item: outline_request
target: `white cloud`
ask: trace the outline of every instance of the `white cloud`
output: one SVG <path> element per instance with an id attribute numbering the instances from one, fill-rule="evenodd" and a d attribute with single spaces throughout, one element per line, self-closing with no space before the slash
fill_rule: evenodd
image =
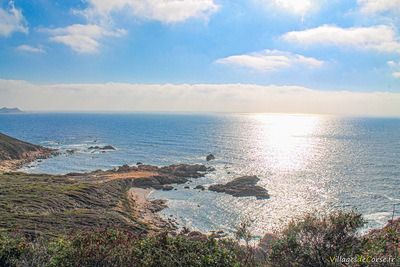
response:
<path id="1" fill-rule="evenodd" d="M 21 45 L 16 48 L 18 51 L 32 53 L 45 53 L 45 50 L 43 48 L 39 47 L 35 47 L 24 44 L 25 45 Z"/>
<path id="2" fill-rule="evenodd" d="M 398 63 L 392 60 L 391 60 L 387 62 L 388 66 L 393 67 L 395 67 L 400 66 L 400 63 Z"/>
<path id="3" fill-rule="evenodd" d="M 358 0 L 358 4 L 360 5 L 361 12 L 368 14 L 381 13 L 387 12 L 400 11 L 400 0 Z"/>
<path id="4" fill-rule="evenodd" d="M 301 55 L 275 50 L 264 50 L 264 51 L 253 53 L 248 54 L 238 55 L 231 56 L 217 60 L 216 63 L 229 65 L 243 67 L 251 69 L 262 72 L 274 71 L 295 66 L 299 66 L 318 67 L 322 66 L 323 63 L 324 62 L 311 57 L 306 57 Z"/>
<path id="5" fill-rule="evenodd" d="M 15 8 L 13 1 L 9 1 L 9 8 L 7 9 L 0 8 L 0 36 L 6 37 L 10 36 L 13 32 L 17 32 L 28 33 L 28 29 L 26 25 L 24 17 L 21 11 L 21 10 Z"/>
<path id="6" fill-rule="evenodd" d="M 218 5 L 212 0 L 119 0 L 115 1 L 103 0 L 87 0 L 89 7 L 79 13 L 82 13 L 91 21 L 101 18 L 107 18 L 114 12 L 124 11 L 136 17 L 147 19 L 160 21 L 164 23 L 172 23 L 181 22 L 191 18 L 207 18 L 218 10 Z"/>
<path id="7" fill-rule="evenodd" d="M 43 32 L 49 33 L 53 37 L 49 37 L 51 41 L 63 44 L 69 47 L 78 53 L 88 53 L 90 54 L 97 53 L 100 45 L 99 40 L 105 37 L 120 37 L 126 34 L 126 31 L 122 29 L 113 30 L 111 31 L 104 28 L 100 26 L 92 24 L 75 24 L 63 28 L 47 29 L 42 29 Z"/>
<path id="8" fill-rule="evenodd" d="M 400 60 L 399 62 L 393 61 L 395 60 L 391 60 L 387 62 L 388 66 L 392 69 L 393 73 L 392 71 L 392 76 L 395 78 L 400 78 Z"/>
<path id="9" fill-rule="evenodd" d="M 295 113 L 314 113 L 344 115 L 363 115 L 400 116 L 400 93 L 378 92 L 324 91 L 315 90 L 298 86 L 264 86 L 249 84 L 140 84 L 117 83 L 95 84 L 60 84 L 38 85 L 23 81 L 13 80 L 0 80 L 0 106 L 15 106 L 28 110 L 38 110 L 93 111 L 97 110 L 114 111 L 186 111 L 209 112 L 272 112 Z"/>
<path id="10" fill-rule="evenodd" d="M 373 50 L 381 52 L 385 52 L 400 53 L 400 41 L 395 31 L 392 27 L 383 25 L 368 27 L 363 27 L 341 28 L 336 26 L 324 25 L 319 27 L 300 31 L 294 31 L 286 33 L 282 38 L 286 41 L 303 45 L 328 45 L 353 47 L 359 49 Z"/>
<path id="11" fill-rule="evenodd" d="M 300 16 L 305 16 L 306 14 L 319 9 L 321 0 L 256 0 L 261 3 L 265 6 L 269 8 L 281 10 L 288 13 Z"/>

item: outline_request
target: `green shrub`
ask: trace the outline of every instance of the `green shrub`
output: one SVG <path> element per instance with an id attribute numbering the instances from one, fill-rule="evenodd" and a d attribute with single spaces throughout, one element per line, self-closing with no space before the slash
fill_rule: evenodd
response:
<path id="1" fill-rule="evenodd" d="M 400 266 L 400 218 L 389 223 L 381 229 L 375 229 L 364 235 L 362 239 L 362 255 L 365 259 L 380 258 L 390 258 L 394 259 L 392 266 Z"/>
<path id="2" fill-rule="evenodd" d="M 59 238 L 53 241 L 48 244 L 48 251 L 51 256 L 49 261 L 48 266 L 53 267 L 86 266 L 128 266 L 132 259 L 132 255 L 131 250 L 137 241 L 137 237 L 128 232 L 113 230 L 98 230 L 94 231 L 77 233 L 68 238 Z"/>
<path id="3" fill-rule="evenodd" d="M 364 222 L 360 214 L 353 212 L 346 212 L 338 211 L 325 216 L 312 215 L 307 215 L 301 220 L 291 222 L 286 229 L 282 232 L 277 241 L 273 243 L 269 258 L 273 266 L 305 266 L 309 267 L 318 266 L 338 266 L 332 262 L 332 257 L 338 256 L 347 257 L 357 255 L 360 251 L 361 247 L 361 243 L 356 230 L 364 224 Z"/>
<path id="4" fill-rule="evenodd" d="M 391 257 L 398 261 L 391 265 L 375 265 L 379 266 L 400 266 L 399 258 L 400 246 L 400 219 L 389 224 L 384 228 L 371 231 L 363 236 L 359 236 L 357 230 L 365 223 L 359 214 L 352 212 L 342 212 L 338 211 L 325 216 L 313 215 L 308 215 L 297 221 L 293 221 L 279 234 L 269 239 L 267 249 L 261 251 L 261 247 L 253 247 L 250 243 L 251 235 L 247 224 L 241 224 L 238 228 L 236 234 L 236 240 L 208 237 L 196 232 L 188 232 L 175 235 L 165 233 L 152 236 L 141 236 L 122 230 L 94 230 L 75 233 L 69 236 L 53 238 L 48 237 L 38 237 L 33 241 L 17 235 L 0 233 L 0 267 L 29 267 L 33 266 L 48 267 L 99 267 L 112 266 L 125 267 L 138 266 L 142 267 L 203 266 L 250 266 L 287 267 L 296 266 L 301 267 L 342 266 L 332 261 L 333 257 Z M 376 266 L 363 263 L 346 264 L 346 266 Z"/>
<path id="5" fill-rule="evenodd" d="M 136 248 L 137 249 L 136 254 L 140 266 L 212 266 L 239 266 L 233 251 L 224 246 L 223 242 L 217 241 L 216 239 L 208 238 L 205 240 L 192 240 L 188 237 L 179 235 L 175 237 L 171 237 L 167 235 L 163 235 L 155 237 L 147 238 L 141 240 Z"/>
<path id="6" fill-rule="evenodd" d="M 18 237 L 14 237 L 1 232 L 0 233 L 0 266 L 5 267 L 9 267 L 16 266 L 17 263 L 20 257 L 25 253 L 26 253 L 29 247 L 28 245 L 23 238 Z"/>
<path id="7" fill-rule="evenodd" d="M 95 266 L 99 267 L 106 266 L 182 266 L 239 266 L 236 260 L 235 255 L 232 251 L 227 249 L 222 243 L 214 239 L 208 238 L 201 240 L 193 240 L 184 235 L 172 236 L 165 234 L 149 237 L 140 238 L 127 232 L 115 230 L 104 230 L 106 231 L 89 232 L 77 234 L 68 239 L 62 238 L 50 243 L 48 249 L 51 256 L 48 266 L 57 266 L 61 267 L 78 266 Z"/>

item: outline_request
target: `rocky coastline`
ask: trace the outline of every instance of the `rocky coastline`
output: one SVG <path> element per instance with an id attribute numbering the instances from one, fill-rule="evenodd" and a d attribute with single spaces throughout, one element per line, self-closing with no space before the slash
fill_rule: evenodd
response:
<path id="1" fill-rule="evenodd" d="M 1 210 L 0 215 L 8 220 L 0 220 L 0 229 L 4 230 L 21 229 L 27 233 L 38 233 L 56 235 L 62 230 L 88 228 L 95 226 L 105 227 L 112 225 L 142 233 L 165 231 L 174 231 L 177 227 L 177 223 L 170 218 L 163 218 L 157 213 L 166 207 L 166 200 L 150 200 L 148 196 L 152 190 L 174 190 L 174 185 L 187 183 L 192 179 L 203 177 L 208 173 L 214 171 L 213 167 L 197 164 L 177 164 L 166 166 L 156 166 L 139 163 L 133 166 L 125 165 L 108 170 L 100 170 L 84 173 L 69 173 L 64 175 L 36 174 L 29 174 L 15 171 L 25 164 L 40 159 L 44 159 L 58 154 L 58 151 L 22 141 L 0 133 L 0 192 L 2 196 L 0 206 L 9 208 Z M 259 179 L 253 175 L 236 179 L 224 185 L 210 185 L 208 190 L 230 194 L 235 197 L 254 196 L 258 199 L 269 198 L 266 189 L 255 185 Z M 198 185 L 195 190 L 206 191 L 206 186 Z M 115 149 L 111 146 L 105 147 L 93 147 L 93 149 Z M 206 160 L 210 160 L 210 154 Z"/>
<path id="2" fill-rule="evenodd" d="M 49 158 L 58 154 L 59 152 L 56 150 L 33 144 L 23 141 L 17 139 L 4 134 L 0 133 L 0 172 L 4 172 L 16 170 L 29 163 L 36 160 Z"/>
<path id="3" fill-rule="evenodd" d="M 130 166 L 126 165 L 106 171 L 101 170 L 85 173 L 70 173 L 65 175 L 31 174 L 16 172 L 8 172 L 0 173 L 0 206 L 8 208 L 0 210 L 0 230 L 7 231 L 12 231 L 16 229 L 28 235 L 59 235 L 74 230 L 96 228 L 116 227 L 134 232 L 138 234 L 144 234 L 168 231 L 174 232 L 177 228 L 176 223 L 170 218 L 161 218 L 157 213 L 166 207 L 165 200 L 150 200 L 148 196 L 152 190 L 161 190 L 170 185 L 185 183 L 190 179 L 202 177 L 212 169 L 202 165 L 179 164 L 161 167 L 149 165 Z"/>

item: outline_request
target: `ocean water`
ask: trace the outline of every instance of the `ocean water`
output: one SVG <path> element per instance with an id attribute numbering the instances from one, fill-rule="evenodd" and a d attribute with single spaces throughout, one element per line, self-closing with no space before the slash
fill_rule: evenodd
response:
<path id="1" fill-rule="evenodd" d="M 59 156 L 31 164 L 22 170 L 34 173 L 63 173 L 107 169 L 124 164 L 135 164 L 140 161 L 147 164 L 166 165 L 177 163 L 200 163 L 215 167 L 216 171 L 203 178 L 193 180 L 189 183 L 190 189 L 185 189 L 183 185 L 178 185 L 176 191 L 152 191 L 151 198 L 167 199 L 169 207 L 161 212 L 164 216 L 174 218 L 183 226 L 202 231 L 223 230 L 230 232 L 243 220 L 251 220 L 253 233 L 257 236 L 279 229 L 292 219 L 309 212 L 326 212 L 337 209 L 355 209 L 363 214 L 368 221 L 367 228 L 383 226 L 392 215 L 393 205 L 400 202 L 400 118 L 353 118 L 307 115 L 259 114 L 60 114 L 28 113 L 11 115 L 0 115 L 0 131 L 18 138 L 64 151 L 72 149 L 76 152 L 70 155 L 66 153 Z M 207 185 L 226 182 L 243 175 L 257 175 L 262 180 L 258 183 L 269 191 L 271 198 L 267 200 L 257 200 L 253 198 L 235 198 L 229 195 L 192 189 L 198 184 Z M 88 150 L 92 145 L 113 145 L 117 150 L 104 153 Z M 209 152 L 217 156 L 215 161 L 206 162 L 205 157 Z M 400 215 L 400 204 L 395 212 L 396 216 Z"/>

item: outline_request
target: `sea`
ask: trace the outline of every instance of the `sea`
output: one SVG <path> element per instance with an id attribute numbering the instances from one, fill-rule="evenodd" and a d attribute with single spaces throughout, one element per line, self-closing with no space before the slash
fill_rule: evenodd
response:
<path id="1" fill-rule="evenodd" d="M 139 162 L 161 166 L 182 163 L 193 164 L 198 163 L 213 167 L 215 171 L 202 178 L 192 179 L 188 184 L 175 186 L 176 190 L 151 192 L 150 199 L 166 199 L 168 207 L 160 213 L 163 217 L 174 219 L 180 226 L 205 232 L 221 230 L 231 234 L 242 221 L 250 222 L 250 229 L 255 237 L 260 237 L 265 233 L 280 230 L 292 220 L 309 213 L 325 214 L 335 210 L 355 210 L 363 215 L 367 222 L 365 230 L 383 226 L 390 218 L 400 216 L 400 118 L 390 118 L 339 117 L 322 115 L 284 114 L 232 114 L 130 113 L 25 113 L 0 115 L 0 131 L 17 138 L 48 147 L 60 149 L 61 155 L 44 160 L 38 160 L 24 167 L 22 171 L 33 173 L 64 174 L 70 172 L 83 172 L 101 169 L 108 169 L 125 164 L 134 165 Z M 258 200 L 253 197 L 236 198 L 223 193 L 195 190 L 196 185 L 208 185 L 227 182 L 244 175 L 257 175 L 260 179 L 258 184 L 268 190 L 270 199 Z M 88 147 L 110 145 L 116 147 L 115 151 L 93 151 Z M 211 152 L 216 159 L 208 162 L 205 158 Z"/>

